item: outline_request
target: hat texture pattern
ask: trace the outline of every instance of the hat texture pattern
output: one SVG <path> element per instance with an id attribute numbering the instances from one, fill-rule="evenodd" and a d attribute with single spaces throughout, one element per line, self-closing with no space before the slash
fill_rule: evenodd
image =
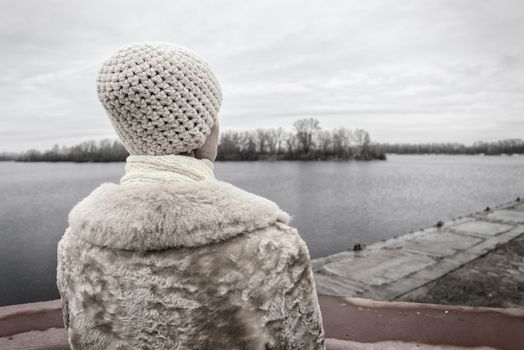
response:
<path id="1" fill-rule="evenodd" d="M 203 145 L 217 117 L 222 99 L 219 83 L 204 59 L 189 50 L 172 44 L 162 43 L 131 44 L 119 50 L 103 64 L 97 77 L 97 89 L 98 97 L 105 109 L 118 135 L 129 152 L 134 155 L 162 155 L 187 153 L 199 148 Z"/>

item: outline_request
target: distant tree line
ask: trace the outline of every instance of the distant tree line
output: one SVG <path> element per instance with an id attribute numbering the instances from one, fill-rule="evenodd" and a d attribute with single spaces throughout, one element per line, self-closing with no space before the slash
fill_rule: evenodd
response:
<path id="1" fill-rule="evenodd" d="M 100 141 L 87 141 L 77 145 L 69 147 L 64 146 L 60 147 L 56 145 L 50 150 L 45 151 L 33 150 L 26 151 L 17 156 L 15 160 L 29 162 L 45 161 L 52 162 L 61 162 L 65 161 L 72 162 L 115 162 L 124 161 L 129 154 L 122 144 L 116 140 L 105 139 Z"/>
<path id="2" fill-rule="evenodd" d="M 493 142 L 476 142 L 470 146 L 458 143 L 434 143 L 412 144 L 402 143 L 390 144 L 386 143 L 376 144 L 377 149 L 381 152 L 393 154 L 438 154 L 459 155 L 457 154 L 468 155 L 483 154 L 487 155 L 516 154 L 524 154 L 524 140 L 520 139 L 506 139 Z"/>
<path id="3" fill-rule="evenodd" d="M 286 131 L 282 128 L 270 129 L 258 129 L 254 131 L 227 131 L 222 133 L 219 141 L 217 161 L 272 160 L 359 160 L 385 159 L 385 154 L 380 152 L 371 141 L 369 133 L 361 129 L 352 130 L 341 127 L 328 131 L 321 128 L 317 119 L 310 118 L 295 121 L 292 132 Z M 103 162 L 124 161 L 129 154 L 119 141 L 106 139 L 99 141 L 89 141 L 70 147 L 56 145 L 48 151 L 30 150 L 16 155 L 7 153 L 4 160 L 11 160 L 31 162 L 42 161 L 59 162 L 63 161 L 82 162 Z"/>
<path id="4" fill-rule="evenodd" d="M 10 161 L 15 160 L 17 159 L 19 155 L 17 153 L 7 152 L 0 152 L 0 161 Z"/>
<path id="5" fill-rule="evenodd" d="M 282 128 L 259 129 L 252 131 L 228 131 L 221 134 L 219 143 L 217 160 L 226 161 L 259 160 L 362 160 L 385 159 L 385 154 L 379 151 L 371 141 L 370 135 L 367 131 L 360 129 L 353 130 L 341 127 L 330 130 L 324 130 L 320 127 L 319 120 L 312 118 L 297 120 L 293 125 L 293 129 L 290 133 Z"/>
<path id="6" fill-rule="evenodd" d="M 477 142 L 470 146 L 458 143 L 428 143 L 418 144 L 398 143 L 394 144 L 384 143 L 373 143 L 368 132 L 362 129 L 350 129 L 341 127 L 330 130 L 322 129 L 318 120 L 313 118 L 296 120 L 291 131 L 287 131 L 283 128 L 257 129 L 253 131 L 228 131 L 221 133 L 218 148 L 217 161 L 288 160 L 363 160 L 386 159 L 386 154 L 481 154 L 489 155 L 510 154 L 524 154 L 524 141 L 520 139 L 509 139 L 492 142 Z M 99 141 L 87 141 L 77 145 L 69 147 L 55 145 L 52 149 L 45 151 L 31 150 L 20 153 L 0 153 L 0 161 L 10 160 L 31 162 L 38 161 L 59 162 L 63 161 L 82 162 L 107 162 L 124 161 L 129 154 L 125 148 L 119 141 L 106 139 Z"/>

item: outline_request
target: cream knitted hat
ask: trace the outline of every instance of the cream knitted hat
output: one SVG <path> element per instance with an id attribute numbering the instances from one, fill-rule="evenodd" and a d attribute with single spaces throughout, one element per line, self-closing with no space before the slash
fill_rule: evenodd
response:
<path id="1" fill-rule="evenodd" d="M 188 153 L 201 147 L 210 133 L 218 114 L 222 99 L 219 83 L 204 59 L 187 49 L 167 43 L 141 43 L 127 46 L 119 50 L 103 64 L 97 77 L 97 89 L 98 97 L 105 109 L 117 133 L 130 154 L 139 155 L 160 155 Z"/>

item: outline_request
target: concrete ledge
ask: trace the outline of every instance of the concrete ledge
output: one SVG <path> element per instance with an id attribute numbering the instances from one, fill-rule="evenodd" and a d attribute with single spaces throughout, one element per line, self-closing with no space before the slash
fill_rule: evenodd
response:
<path id="1" fill-rule="evenodd" d="M 498 207 L 493 211 L 479 212 L 426 229 L 388 240 L 373 244 L 360 252 L 347 251 L 316 259 L 312 262 L 318 293 L 323 294 L 360 297 L 382 300 L 394 300 L 461 267 L 524 234 L 524 204 L 517 202 L 511 202 Z"/>

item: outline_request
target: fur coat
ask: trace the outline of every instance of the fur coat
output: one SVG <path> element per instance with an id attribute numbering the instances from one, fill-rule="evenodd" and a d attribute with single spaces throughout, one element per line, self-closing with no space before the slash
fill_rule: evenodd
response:
<path id="1" fill-rule="evenodd" d="M 324 349 L 322 321 L 307 247 L 295 229 L 288 225 L 289 218 L 275 203 L 220 181 L 203 181 L 169 184 L 153 183 L 130 185 L 103 184 L 75 206 L 69 215 L 69 226 L 58 246 L 57 282 L 63 303 L 64 320 L 71 349 Z"/>

